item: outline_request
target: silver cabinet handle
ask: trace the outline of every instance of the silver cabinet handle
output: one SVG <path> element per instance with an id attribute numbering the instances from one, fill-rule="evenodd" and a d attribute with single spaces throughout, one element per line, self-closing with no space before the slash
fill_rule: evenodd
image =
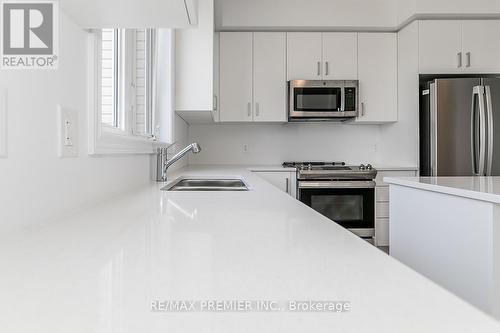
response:
<path id="1" fill-rule="evenodd" d="M 290 180 L 287 176 L 286 181 L 286 193 L 290 194 L 289 187 L 289 182 Z"/>
<path id="2" fill-rule="evenodd" d="M 249 102 L 247 104 L 247 113 L 248 117 L 251 117 L 252 108 L 252 104 L 253 103 Z"/>
<path id="3" fill-rule="evenodd" d="M 472 53 L 468 52 L 466 54 L 466 66 L 468 69 L 471 65 L 471 54 Z"/>
<path id="4" fill-rule="evenodd" d="M 361 116 L 365 116 L 365 104 L 363 101 L 361 104 Z"/>
<path id="5" fill-rule="evenodd" d="M 321 74 L 321 63 L 319 60 L 317 63 L 317 75 L 320 76 Z"/>
<path id="6" fill-rule="evenodd" d="M 260 114 L 260 104 L 258 103 L 257 102 L 255 106 L 256 112 L 256 113 L 257 118 Z"/>
<path id="7" fill-rule="evenodd" d="M 329 63 L 327 60 L 325 63 L 325 73 L 327 77 L 329 74 Z"/>
<path id="8" fill-rule="evenodd" d="M 216 95 L 214 95 L 213 98 L 213 110 L 216 111 L 217 111 L 218 107 L 218 100 Z"/>
<path id="9" fill-rule="evenodd" d="M 461 68 L 462 66 L 462 52 L 458 52 L 460 53 L 457 53 L 457 68 Z"/>

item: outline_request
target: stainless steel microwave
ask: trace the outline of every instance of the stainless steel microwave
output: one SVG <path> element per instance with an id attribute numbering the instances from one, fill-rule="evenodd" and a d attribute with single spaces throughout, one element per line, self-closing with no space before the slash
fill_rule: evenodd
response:
<path id="1" fill-rule="evenodd" d="M 288 100 L 289 112 L 288 116 L 290 121 L 341 121 L 358 116 L 358 110 L 359 80 L 292 80 L 288 82 L 289 92 Z"/>

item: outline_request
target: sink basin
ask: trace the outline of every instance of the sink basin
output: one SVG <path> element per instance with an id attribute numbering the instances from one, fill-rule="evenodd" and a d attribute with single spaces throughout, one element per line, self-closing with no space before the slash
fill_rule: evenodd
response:
<path id="1" fill-rule="evenodd" d="M 205 179 L 185 178 L 181 178 L 162 188 L 161 190 L 170 191 L 248 191 L 248 188 L 243 180 L 239 179 Z"/>

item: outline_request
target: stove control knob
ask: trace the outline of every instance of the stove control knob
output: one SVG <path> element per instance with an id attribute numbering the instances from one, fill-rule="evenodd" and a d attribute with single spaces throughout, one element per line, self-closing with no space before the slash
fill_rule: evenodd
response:
<path id="1" fill-rule="evenodd" d="M 363 164 L 362 163 L 359 167 L 360 170 L 366 170 L 366 166 Z"/>
<path id="2" fill-rule="evenodd" d="M 373 168 L 371 164 L 367 164 L 366 167 L 367 170 L 373 170 Z"/>
<path id="3" fill-rule="evenodd" d="M 308 170 L 312 170 L 312 165 L 310 164 L 308 164 Z"/>

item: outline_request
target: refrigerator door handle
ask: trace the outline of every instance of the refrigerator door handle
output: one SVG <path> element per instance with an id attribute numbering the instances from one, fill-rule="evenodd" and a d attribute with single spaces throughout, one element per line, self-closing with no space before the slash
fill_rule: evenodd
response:
<path id="1" fill-rule="evenodd" d="M 474 86 L 473 89 L 471 113 L 471 142 L 472 164 L 473 175 L 480 176 L 484 175 L 484 164 L 486 155 L 485 148 L 485 113 L 484 106 L 485 108 L 484 95 L 484 86 Z M 477 126 L 476 118 L 476 95 L 479 108 L 479 126 Z M 479 158 L 477 157 L 477 153 L 476 149 L 479 145 Z"/>
<path id="2" fill-rule="evenodd" d="M 493 139 L 494 131 L 493 133 L 494 128 L 493 123 L 493 109 L 491 93 L 491 87 L 487 85 L 485 87 L 486 100 L 487 120 L 487 155 L 485 165 L 486 163 L 486 175 L 491 177 L 492 170 L 493 148 L 493 143 L 494 145 Z"/>
<path id="3" fill-rule="evenodd" d="M 431 135 L 430 142 L 431 146 L 430 153 L 430 158 L 431 176 L 438 176 L 437 163 L 437 90 L 436 83 L 431 83 L 429 88 L 430 102 L 430 131 Z"/>

